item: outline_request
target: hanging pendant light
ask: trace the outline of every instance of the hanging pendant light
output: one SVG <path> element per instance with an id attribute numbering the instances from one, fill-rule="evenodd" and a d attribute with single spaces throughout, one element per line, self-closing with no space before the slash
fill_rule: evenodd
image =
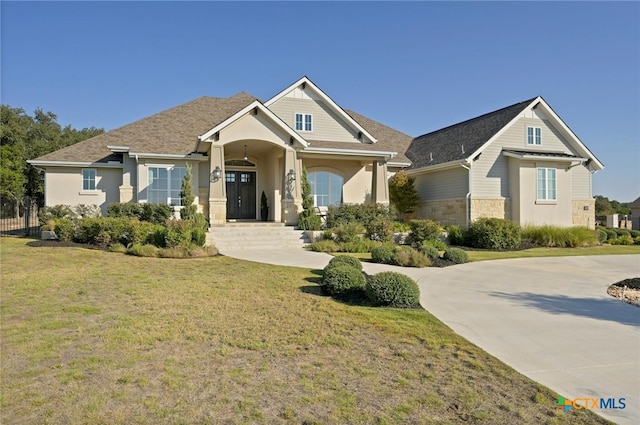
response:
<path id="1" fill-rule="evenodd" d="M 244 161 L 248 161 L 247 150 L 247 145 L 244 145 L 244 158 L 243 156 Z"/>

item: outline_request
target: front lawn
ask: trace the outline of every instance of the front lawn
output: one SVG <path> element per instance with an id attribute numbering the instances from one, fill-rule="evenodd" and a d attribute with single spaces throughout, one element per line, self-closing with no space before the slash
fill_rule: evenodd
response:
<path id="1" fill-rule="evenodd" d="M 2 238 L 0 303 L 1 321 L 1 391 L 0 422 L 4 424 L 66 423 L 99 424 L 128 424 L 289 423 L 294 424 L 389 423 L 591 424 L 608 422 L 588 411 L 573 409 L 567 414 L 552 406 L 558 395 L 523 376 L 455 334 L 425 310 L 382 309 L 348 305 L 319 294 L 317 271 L 252 263 L 225 257 L 182 259 L 143 258 L 75 247 L 32 247 L 23 239 Z"/>
<path id="2" fill-rule="evenodd" d="M 544 247 L 510 251 L 476 250 L 465 248 L 469 256 L 470 261 L 477 261 L 492 260 L 514 258 L 542 257 L 578 256 L 595 255 L 615 255 L 640 254 L 640 245 L 633 245 L 629 246 L 621 245 L 600 245 L 598 246 L 575 248 L 550 248 Z"/>

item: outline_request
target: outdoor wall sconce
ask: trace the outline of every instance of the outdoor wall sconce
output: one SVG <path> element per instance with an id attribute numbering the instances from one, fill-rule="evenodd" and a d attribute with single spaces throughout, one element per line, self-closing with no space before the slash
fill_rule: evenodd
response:
<path id="1" fill-rule="evenodd" d="M 287 178 L 289 182 L 291 182 L 295 181 L 296 177 L 295 171 L 292 169 L 290 169 L 287 175 Z"/>
<path id="2" fill-rule="evenodd" d="M 214 170 L 211 173 L 210 178 L 210 182 L 214 182 L 218 181 L 221 177 L 221 170 L 219 166 L 216 166 Z"/>

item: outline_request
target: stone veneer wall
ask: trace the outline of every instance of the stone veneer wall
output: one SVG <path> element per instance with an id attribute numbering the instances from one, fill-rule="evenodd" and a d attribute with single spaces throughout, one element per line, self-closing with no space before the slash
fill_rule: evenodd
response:
<path id="1" fill-rule="evenodd" d="M 595 199 L 585 199 L 583 200 L 572 200 L 572 224 L 575 226 L 584 226 L 595 230 Z M 588 210 L 583 209 L 586 206 L 588 206 Z"/>
<path id="2" fill-rule="evenodd" d="M 512 217 L 511 210 L 511 198 L 487 199 L 483 199 L 471 198 L 470 202 L 471 208 L 471 222 L 483 217 L 506 219 L 510 221 Z"/>
<path id="3" fill-rule="evenodd" d="M 443 199 L 423 201 L 419 202 L 414 213 L 409 214 L 405 214 L 405 220 L 410 219 L 430 219 L 439 221 L 443 226 L 453 225 L 466 226 L 466 202 L 465 198 L 454 198 L 450 199 Z"/>

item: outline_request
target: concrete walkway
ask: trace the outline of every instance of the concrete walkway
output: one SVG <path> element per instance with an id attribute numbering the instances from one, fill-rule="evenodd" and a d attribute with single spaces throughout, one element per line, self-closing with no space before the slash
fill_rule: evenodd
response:
<path id="1" fill-rule="evenodd" d="M 488 261 L 443 268 L 404 268 L 363 262 L 366 273 L 372 274 L 385 270 L 399 271 L 412 277 L 420 285 L 422 305 L 456 332 L 530 378 L 550 388 L 566 398 L 625 398 L 626 409 L 599 409 L 594 411 L 620 424 L 640 424 L 640 308 L 623 303 L 605 294 L 607 286 L 622 279 L 640 276 L 640 255 L 602 256 L 535 258 Z M 330 255 L 292 249 L 286 250 L 232 252 L 230 256 L 252 261 L 317 269 L 323 268 L 331 259 Z"/>

